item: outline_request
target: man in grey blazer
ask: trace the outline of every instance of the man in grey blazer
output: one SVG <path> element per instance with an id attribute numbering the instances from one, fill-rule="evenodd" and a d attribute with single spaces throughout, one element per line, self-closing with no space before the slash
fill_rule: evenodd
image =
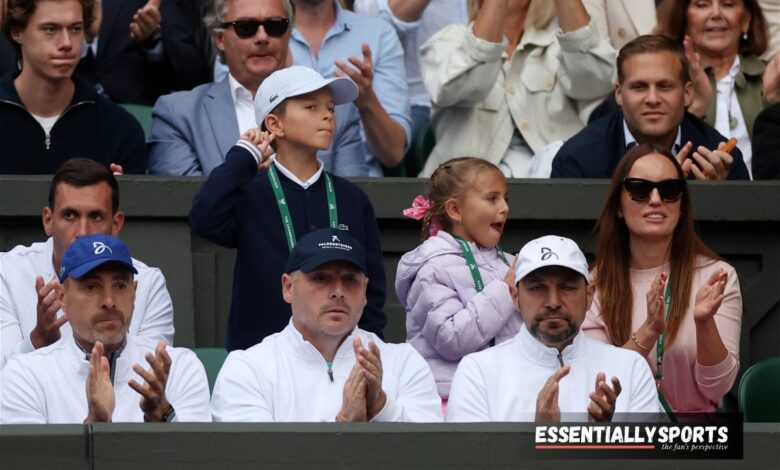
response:
<path id="1" fill-rule="evenodd" d="M 214 168 L 222 163 L 228 150 L 246 130 L 257 127 L 253 106 L 253 97 L 261 82 L 273 72 L 290 64 L 288 45 L 294 19 L 294 8 L 290 0 L 216 0 L 205 20 L 212 32 L 218 53 L 228 65 L 229 75 L 219 82 L 202 85 L 186 92 L 179 92 L 161 97 L 155 105 L 149 140 L 149 169 L 152 174 L 175 175 L 208 175 Z M 336 128 L 331 148 L 317 154 L 324 163 L 325 170 L 339 176 L 368 176 L 368 171 L 360 136 L 360 117 L 354 106 L 336 106 Z"/>

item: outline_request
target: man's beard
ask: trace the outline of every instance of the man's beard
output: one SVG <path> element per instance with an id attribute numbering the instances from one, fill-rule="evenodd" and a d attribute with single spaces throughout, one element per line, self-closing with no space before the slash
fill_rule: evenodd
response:
<path id="1" fill-rule="evenodd" d="M 577 334 L 578 328 L 573 322 L 571 318 L 562 317 L 557 320 L 558 321 L 566 322 L 566 328 L 558 329 L 552 332 L 547 329 L 544 330 L 540 329 L 541 321 L 545 319 L 543 315 L 542 318 L 535 320 L 529 329 L 531 335 L 547 346 L 550 347 L 555 347 L 571 339 Z"/>
<path id="2" fill-rule="evenodd" d="M 122 343 L 127 333 L 128 325 L 128 321 L 120 311 L 111 311 L 92 320 L 96 324 L 100 319 L 109 318 L 119 320 L 122 322 L 122 326 L 120 330 L 115 330 L 99 331 L 97 328 L 93 327 L 89 340 L 93 344 L 99 341 L 100 342 L 105 345 L 112 345 Z"/>

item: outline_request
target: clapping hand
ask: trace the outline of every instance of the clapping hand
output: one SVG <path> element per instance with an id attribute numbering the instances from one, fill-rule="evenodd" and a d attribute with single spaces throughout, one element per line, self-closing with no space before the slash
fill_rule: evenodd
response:
<path id="1" fill-rule="evenodd" d="M 599 372 L 596 377 L 595 390 L 590 395 L 590 402 L 587 409 L 590 421 L 596 421 L 609 422 L 611 421 L 615 411 L 616 400 L 622 390 L 620 383 L 617 377 L 611 377 L 612 387 L 605 383 L 606 377 L 603 372 Z"/>
<path id="2" fill-rule="evenodd" d="M 656 276 L 646 296 L 647 304 L 647 317 L 645 323 L 655 336 L 659 336 L 665 332 L 666 322 L 665 301 L 664 297 L 666 285 L 668 281 L 668 274 L 663 272 Z"/>
<path id="3" fill-rule="evenodd" d="M 714 317 L 724 297 L 725 288 L 728 276 L 724 268 L 712 274 L 706 283 L 697 291 L 695 299 L 694 318 L 695 322 L 703 322 Z"/>
<path id="4" fill-rule="evenodd" d="M 367 420 L 366 403 L 366 380 L 363 374 L 360 364 L 356 362 L 352 369 L 343 389 L 343 399 L 341 409 L 335 418 L 336 422 L 364 422 Z"/>
<path id="5" fill-rule="evenodd" d="M 160 422 L 171 407 L 165 395 L 165 391 L 172 361 L 166 350 L 166 341 L 159 341 L 155 349 L 155 354 L 148 353 L 144 356 L 151 367 L 147 370 L 138 364 L 133 364 L 133 370 L 145 380 L 143 385 L 132 379 L 127 384 L 141 395 L 140 406 L 144 414 L 146 421 L 155 422 Z"/>
<path id="6" fill-rule="evenodd" d="M 361 368 L 366 385 L 366 419 L 370 420 L 380 412 L 384 408 L 386 401 L 386 395 L 382 388 L 383 371 L 380 353 L 378 346 L 372 341 L 369 342 L 368 349 L 364 348 L 359 337 L 355 337 L 353 341 L 353 346 L 358 363 Z"/>
<path id="7" fill-rule="evenodd" d="M 98 422 L 110 422 L 115 406 L 115 396 L 113 387 L 110 376 L 110 368 L 108 360 L 104 355 L 104 345 L 100 342 L 96 342 L 91 351 L 89 370 L 86 383 L 86 391 L 88 407 L 88 415 L 84 422 L 86 424 Z"/>
<path id="8" fill-rule="evenodd" d="M 37 319 L 36 324 L 30 335 L 31 342 L 36 349 L 44 347 L 54 343 L 61 337 L 60 328 L 68 319 L 67 313 L 58 318 L 57 314 L 61 307 L 58 299 L 57 290 L 60 284 L 56 277 L 45 284 L 42 276 L 36 276 L 35 284 L 35 288 L 37 295 L 37 304 L 36 309 Z"/>
<path id="9" fill-rule="evenodd" d="M 351 56 L 347 59 L 355 68 L 350 67 L 344 62 L 340 60 L 336 60 L 336 65 L 340 70 L 335 70 L 335 75 L 342 77 L 347 75 L 358 86 L 359 94 L 355 100 L 355 104 L 359 109 L 365 104 L 368 99 L 369 95 L 373 93 L 372 85 L 373 77 L 373 72 L 372 53 L 368 44 L 364 43 L 362 49 L 363 61 L 355 56 Z"/>
<path id="10" fill-rule="evenodd" d="M 570 365 L 566 365 L 555 372 L 550 376 L 537 396 L 535 422 L 560 422 L 560 409 L 558 404 L 559 390 L 559 381 L 570 372 Z"/>
<path id="11" fill-rule="evenodd" d="M 703 146 L 699 146 L 691 156 L 692 143 L 688 141 L 677 154 L 677 158 L 683 170 L 686 177 L 692 172 L 697 180 L 726 180 L 734 160 L 733 156 L 724 150 L 727 146 L 727 142 L 721 142 L 718 146 L 718 150 L 710 150 Z"/>

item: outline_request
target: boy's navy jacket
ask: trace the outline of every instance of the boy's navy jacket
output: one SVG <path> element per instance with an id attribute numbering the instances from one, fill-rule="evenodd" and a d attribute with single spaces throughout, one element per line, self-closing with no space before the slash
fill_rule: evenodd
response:
<path id="1" fill-rule="evenodd" d="M 226 344 L 228 350 L 246 349 L 262 341 L 267 336 L 280 331 L 288 324 L 292 310 L 282 297 L 281 280 L 289 253 L 278 206 L 265 170 L 257 172 L 257 163 L 249 151 L 239 146 L 234 146 L 227 154 L 224 163 L 214 169 L 195 198 L 189 216 L 192 232 L 221 246 L 238 249 L 233 276 L 232 299 L 228 323 Z M 335 189 L 339 224 L 346 226 L 350 234 L 364 245 L 369 281 L 367 291 L 367 304 L 359 323 L 360 328 L 381 335 L 387 320 L 383 310 L 386 294 L 385 274 L 379 232 L 373 208 L 367 196 L 355 184 L 331 174 Z M 320 178 L 306 190 L 278 172 L 293 223 L 295 233 L 298 238 L 311 231 L 329 227 L 324 177 Z"/>

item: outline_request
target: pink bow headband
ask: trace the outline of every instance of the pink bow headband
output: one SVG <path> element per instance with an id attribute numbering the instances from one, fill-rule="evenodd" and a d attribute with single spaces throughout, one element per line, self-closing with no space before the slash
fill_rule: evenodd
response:
<path id="1" fill-rule="evenodd" d="M 421 195 L 419 195 L 414 198 L 411 208 L 403 209 L 403 215 L 416 220 L 420 220 L 430 211 L 431 207 L 430 201 Z M 429 236 L 435 236 L 441 229 L 441 225 L 434 219 L 430 219 Z"/>

